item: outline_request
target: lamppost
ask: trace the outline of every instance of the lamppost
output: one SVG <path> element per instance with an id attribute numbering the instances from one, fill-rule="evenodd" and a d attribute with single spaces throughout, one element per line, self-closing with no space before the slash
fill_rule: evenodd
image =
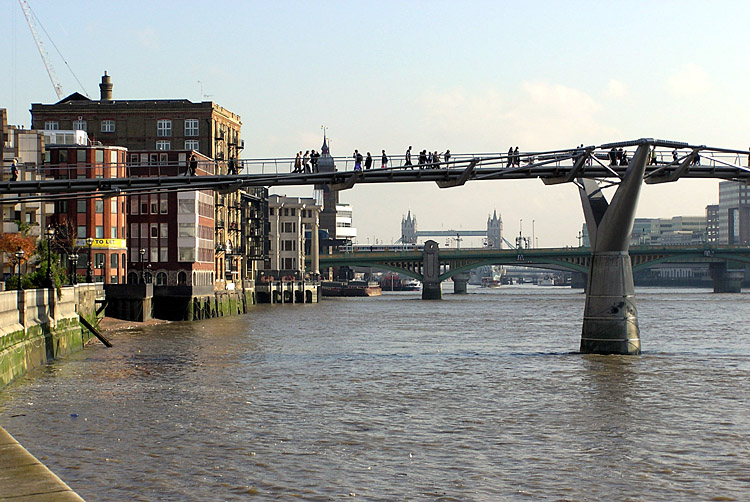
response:
<path id="1" fill-rule="evenodd" d="M 49 224 L 46 232 L 48 249 L 46 279 L 46 286 L 49 288 L 53 287 L 52 281 L 51 270 L 51 242 L 53 238 L 55 233 L 55 229 Z"/>
<path id="2" fill-rule="evenodd" d="M 21 263 L 25 253 L 24 253 L 23 249 L 19 247 L 15 254 L 15 256 L 18 262 L 18 289 L 22 291 L 23 288 L 21 280 Z"/>
<path id="3" fill-rule="evenodd" d="M 79 256 L 74 250 L 69 256 L 70 265 L 71 269 L 71 285 L 75 285 L 77 282 L 77 263 Z"/>
<path id="4" fill-rule="evenodd" d="M 141 278 L 141 283 L 145 283 L 143 261 L 146 250 L 142 247 L 139 251 L 140 258 Z"/>
<path id="5" fill-rule="evenodd" d="M 88 248 L 88 253 L 87 272 L 86 279 L 87 283 L 93 282 L 92 258 L 92 247 L 94 239 L 90 237 L 86 239 L 86 241 Z"/>

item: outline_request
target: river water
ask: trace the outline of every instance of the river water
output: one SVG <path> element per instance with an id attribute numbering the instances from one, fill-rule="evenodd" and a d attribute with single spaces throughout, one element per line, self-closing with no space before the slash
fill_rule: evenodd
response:
<path id="1" fill-rule="evenodd" d="M 750 495 L 750 343 L 746 327 L 750 314 L 750 297 L 746 294 L 715 295 L 706 290 L 638 289 L 637 296 L 644 354 L 640 356 L 577 355 L 584 298 L 579 289 L 512 286 L 495 290 L 470 287 L 468 295 L 445 294 L 444 301 L 422 302 L 418 293 L 388 293 L 380 297 L 325 300 L 318 305 L 257 306 L 246 316 L 138 328 L 113 335 L 114 349 L 96 345 L 32 373 L 0 392 L 0 424 L 89 501 L 349 500 L 398 501 L 747 500 Z"/>

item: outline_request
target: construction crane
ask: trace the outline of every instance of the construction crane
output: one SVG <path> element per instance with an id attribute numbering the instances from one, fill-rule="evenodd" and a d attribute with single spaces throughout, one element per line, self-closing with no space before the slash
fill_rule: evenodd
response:
<path id="1" fill-rule="evenodd" d="M 37 32 L 36 25 L 32 11 L 26 0 L 19 0 L 19 3 L 22 9 L 44 64 L 47 72 L 57 95 L 58 99 L 63 99 L 63 92 L 61 84 L 58 81 L 55 72 L 43 43 Z"/>

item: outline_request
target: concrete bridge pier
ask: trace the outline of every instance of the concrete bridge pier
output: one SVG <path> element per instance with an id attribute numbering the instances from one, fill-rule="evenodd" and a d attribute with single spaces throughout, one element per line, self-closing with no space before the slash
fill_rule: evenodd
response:
<path id="1" fill-rule="evenodd" d="M 579 188 L 588 231 L 591 237 L 592 259 L 587 288 L 580 351 L 584 353 L 640 355 L 641 351 L 637 312 L 634 299 L 634 288 L 632 266 L 628 251 L 636 207 L 650 148 L 649 142 L 642 139 L 610 203 L 606 199 L 597 183 L 590 179 L 579 179 Z"/>
<path id="2" fill-rule="evenodd" d="M 709 272 L 712 279 L 714 293 L 740 293 L 745 273 L 744 269 L 729 270 L 726 262 L 709 263 Z"/>
<path id="3" fill-rule="evenodd" d="M 459 273 L 452 276 L 452 280 L 454 284 L 454 294 L 467 294 L 467 285 L 470 277 L 470 273 Z"/>
<path id="4" fill-rule="evenodd" d="M 423 253 L 422 282 L 422 300 L 438 300 L 442 299 L 442 293 L 440 275 L 440 268 L 438 244 L 433 240 L 429 240 L 425 242 Z"/>

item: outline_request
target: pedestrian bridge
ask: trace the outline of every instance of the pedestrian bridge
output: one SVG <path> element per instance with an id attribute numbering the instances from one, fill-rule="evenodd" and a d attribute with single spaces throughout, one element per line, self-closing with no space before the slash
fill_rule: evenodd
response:
<path id="1" fill-rule="evenodd" d="M 438 249 L 439 282 L 452 278 L 457 285 L 456 291 L 465 291 L 466 272 L 483 265 L 511 265 L 570 271 L 588 275 L 591 267 L 592 249 L 587 247 L 566 247 L 558 248 L 496 249 L 486 248 Z M 742 246 L 635 246 L 628 249 L 633 272 L 644 270 L 661 263 L 709 263 L 716 293 L 726 291 L 731 281 L 737 281 L 737 274 L 729 271 L 739 266 L 727 267 L 730 263 L 743 264 L 750 263 L 750 247 Z M 360 250 L 320 256 L 320 268 L 344 266 L 373 267 L 393 271 L 424 282 L 425 252 L 420 250 L 400 250 L 397 244 L 392 251 L 370 251 Z"/>

